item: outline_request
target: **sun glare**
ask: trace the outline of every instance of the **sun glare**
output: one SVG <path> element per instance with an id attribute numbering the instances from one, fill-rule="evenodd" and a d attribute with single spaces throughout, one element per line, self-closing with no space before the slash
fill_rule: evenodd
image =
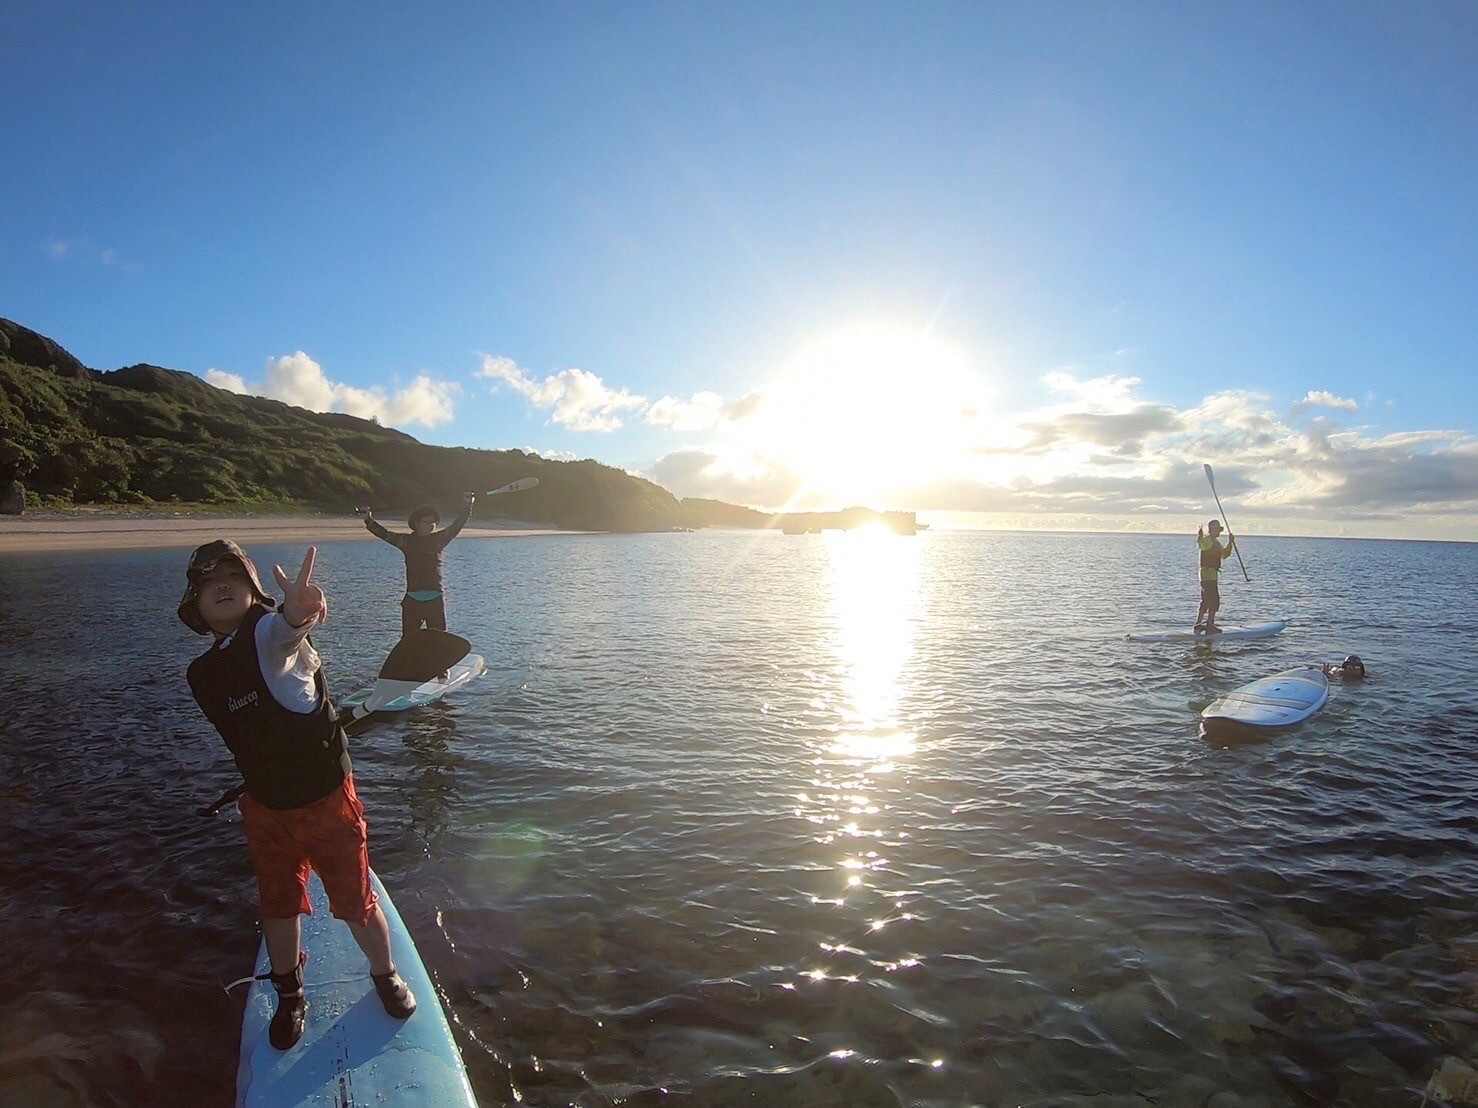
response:
<path id="1" fill-rule="evenodd" d="M 830 507 L 858 505 L 887 508 L 890 496 L 922 480 L 952 473 L 963 448 L 984 387 L 957 351 L 929 337 L 899 329 L 874 325 L 834 332 L 798 350 L 769 389 L 767 451 L 783 458 L 805 481 L 812 497 Z"/>
<path id="2" fill-rule="evenodd" d="M 899 726 L 900 677 L 912 651 L 921 555 L 918 543 L 901 541 L 884 527 L 873 533 L 866 530 L 826 535 L 829 589 L 836 626 L 836 652 L 847 673 L 846 726 L 838 737 L 834 752 L 878 762 L 912 753 L 914 736 Z"/>

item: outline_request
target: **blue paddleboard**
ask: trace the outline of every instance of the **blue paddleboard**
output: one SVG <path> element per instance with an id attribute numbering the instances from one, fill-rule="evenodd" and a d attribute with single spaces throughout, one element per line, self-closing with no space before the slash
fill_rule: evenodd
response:
<path id="1" fill-rule="evenodd" d="M 291 1050 L 278 1051 L 268 1042 L 267 1027 L 276 1008 L 276 995 L 269 980 L 253 980 L 243 1019 L 237 1086 L 237 1105 L 253 1108 L 292 1108 L 298 1106 L 434 1105 L 438 1108 L 476 1108 L 477 1103 L 436 990 L 396 909 L 376 874 L 370 877 L 389 925 L 395 965 L 417 998 L 418 1010 L 404 1022 L 387 1015 L 374 991 L 366 958 L 345 924 L 330 915 L 326 894 L 316 874 L 310 876 L 309 891 L 313 914 L 303 918 L 303 948 L 309 955 L 303 972 L 308 1006 L 305 1034 Z M 264 941 L 256 959 L 256 974 L 271 972 Z"/>
<path id="2" fill-rule="evenodd" d="M 339 703 L 339 710 L 347 724 L 377 712 L 398 712 L 425 705 L 440 699 L 449 692 L 467 683 L 485 671 L 485 661 L 480 655 L 470 654 L 447 669 L 445 677 L 437 676 L 424 681 L 398 681 L 381 678 L 375 685 L 347 697 Z"/>
<path id="3" fill-rule="evenodd" d="M 1286 621 L 1279 620 L 1254 625 L 1226 627 L 1215 633 L 1197 633 L 1185 630 L 1131 633 L 1125 635 L 1126 641 L 1142 643 L 1167 642 L 1212 642 L 1224 640 L 1258 639 L 1278 634 L 1287 627 Z"/>

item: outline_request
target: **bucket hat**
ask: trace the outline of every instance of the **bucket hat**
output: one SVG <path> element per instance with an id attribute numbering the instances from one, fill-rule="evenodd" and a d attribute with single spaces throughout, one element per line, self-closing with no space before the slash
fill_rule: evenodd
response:
<path id="1" fill-rule="evenodd" d="M 186 567 L 187 586 L 177 608 L 178 617 L 197 634 L 209 634 L 211 629 L 199 612 L 198 585 L 223 559 L 233 559 L 243 568 L 258 602 L 270 609 L 275 607 L 275 602 L 265 591 L 253 562 L 240 545 L 231 540 L 216 540 L 198 547 L 192 553 Z"/>

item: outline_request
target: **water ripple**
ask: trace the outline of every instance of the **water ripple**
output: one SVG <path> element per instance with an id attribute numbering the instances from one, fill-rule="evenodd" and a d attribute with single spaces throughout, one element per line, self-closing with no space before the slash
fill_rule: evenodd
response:
<path id="1" fill-rule="evenodd" d="M 1124 644 L 1126 624 L 1180 626 L 1196 601 L 1182 538 L 934 533 L 916 540 L 699 534 L 456 542 L 448 549 L 452 620 L 491 660 L 488 676 L 431 710 L 366 731 L 354 751 L 376 861 L 441 990 L 483 1103 L 856 1106 L 1073 1103 L 1417 1105 L 1441 1065 L 1478 1056 L 1474 672 L 1452 616 L 1478 583 L 1472 546 L 1261 539 L 1256 590 L 1227 587 L 1234 619 L 1291 618 L 1282 637 L 1215 648 Z M 0 721 L 0 938 L 29 956 L 21 994 L 0 1018 L 0 1102 L 225 1103 L 231 1096 L 240 1008 L 216 986 L 240 974 L 255 946 L 252 878 L 233 813 L 202 822 L 191 811 L 231 781 L 230 760 L 191 705 L 181 674 L 196 645 L 172 620 L 178 557 L 147 552 L 110 557 L 6 558 L 0 696 L 25 707 Z M 1259 744 L 1218 749 L 1197 737 L 1199 708 L 1256 675 L 1353 652 L 1372 663 L 1372 681 L 1340 689 L 1315 721 Z M 326 544 L 318 562 L 336 617 L 316 637 L 340 691 L 372 676 L 398 626 L 392 566 L 373 544 Z M 57 609 L 92 613 L 84 623 L 51 619 Z"/>

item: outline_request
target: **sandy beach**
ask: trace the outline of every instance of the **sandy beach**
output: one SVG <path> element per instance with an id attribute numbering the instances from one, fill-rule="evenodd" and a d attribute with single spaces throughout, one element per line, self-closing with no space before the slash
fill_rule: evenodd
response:
<path id="1" fill-rule="evenodd" d="M 0 554 L 156 548 L 192 548 L 216 538 L 233 538 L 247 548 L 262 542 L 301 542 L 308 545 L 329 541 L 373 540 L 361 521 L 353 516 L 265 516 L 154 512 L 116 513 L 81 509 L 71 512 L 29 512 L 20 516 L 0 516 Z M 506 519 L 469 523 L 458 538 L 520 537 L 572 533 L 560 530 L 531 528 Z M 406 529 L 402 520 L 388 518 L 383 521 L 391 530 Z"/>

